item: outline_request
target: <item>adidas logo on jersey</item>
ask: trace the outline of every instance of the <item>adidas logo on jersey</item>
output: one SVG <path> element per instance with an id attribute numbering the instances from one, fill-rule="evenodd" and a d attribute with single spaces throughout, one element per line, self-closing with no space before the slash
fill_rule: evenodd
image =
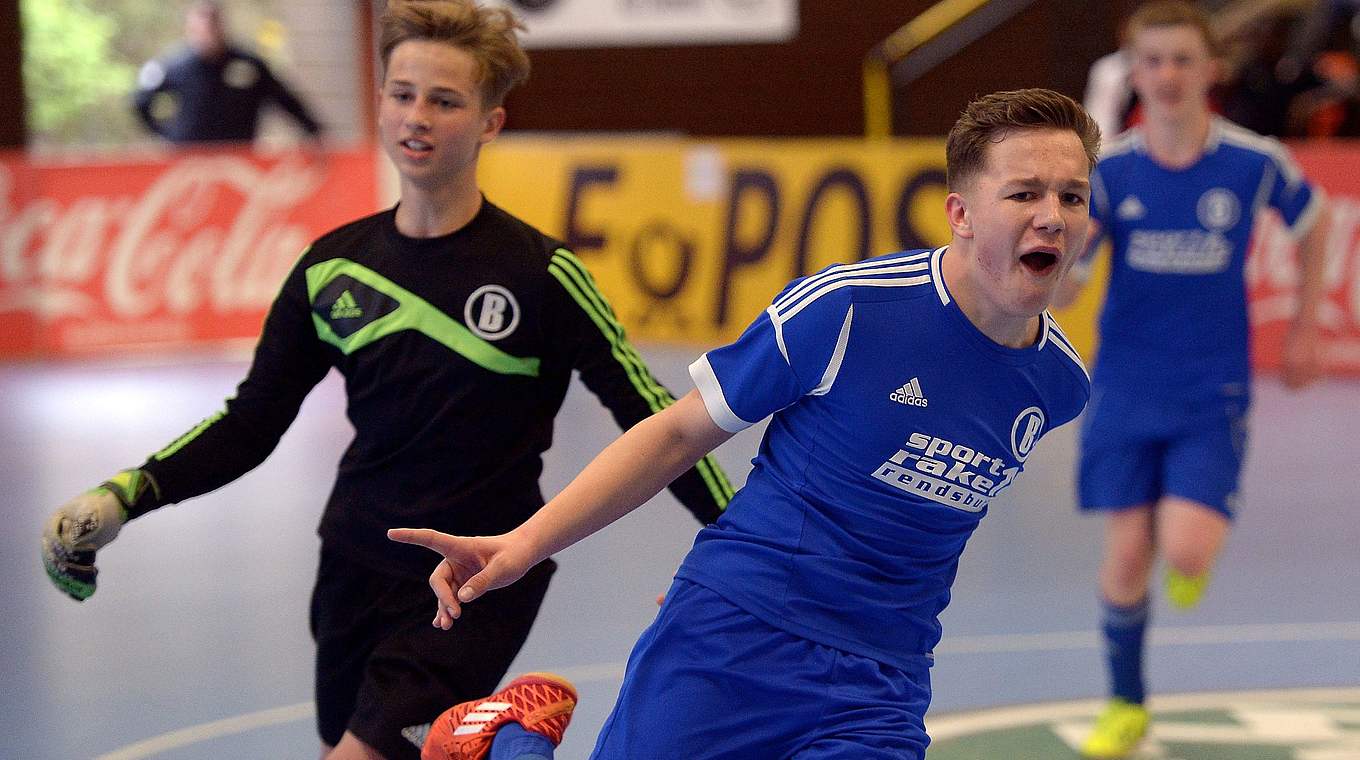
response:
<path id="1" fill-rule="evenodd" d="M 1134 220 L 1141 219 L 1146 216 L 1147 211 L 1145 207 L 1136 196 L 1128 196 L 1119 204 L 1116 210 L 1116 215 L 1119 220 Z"/>
<path id="2" fill-rule="evenodd" d="M 331 320 L 340 319 L 349 319 L 361 317 L 364 314 L 349 290 L 344 290 L 332 305 L 330 316 Z"/>
<path id="3" fill-rule="evenodd" d="M 890 399 L 898 403 L 920 407 L 928 407 L 928 401 L 922 392 L 918 376 L 914 378 L 890 394 Z"/>

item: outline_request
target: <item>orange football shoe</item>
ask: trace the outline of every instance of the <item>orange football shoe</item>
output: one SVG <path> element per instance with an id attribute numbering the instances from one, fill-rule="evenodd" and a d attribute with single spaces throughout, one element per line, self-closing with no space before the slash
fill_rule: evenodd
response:
<path id="1" fill-rule="evenodd" d="M 561 741 L 578 699 L 575 687 L 566 679 L 553 673 L 527 673 L 516 678 L 503 689 L 488 697 L 459 704 L 442 713 L 433 723 L 421 753 L 422 760 L 482 760 L 488 756 L 497 731 L 508 722 L 519 723 L 524 729 L 546 736 L 556 747 Z"/>

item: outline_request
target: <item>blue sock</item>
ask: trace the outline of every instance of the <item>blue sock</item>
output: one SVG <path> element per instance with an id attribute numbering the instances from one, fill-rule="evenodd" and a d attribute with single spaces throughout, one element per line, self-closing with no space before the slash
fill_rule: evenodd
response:
<path id="1" fill-rule="evenodd" d="M 1149 601 L 1146 597 L 1141 601 L 1127 607 L 1117 606 L 1102 598 L 1102 626 L 1106 647 L 1106 656 L 1111 682 L 1113 696 L 1137 704 L 1143 704 L 1145 697 L 1142 668 L 1145 635 L 1149 619 Z"/>
<path id="2" fill-rule="evenodd" d="M 526 730 L 519 723 L 509 722 L 498 730 L 494 739 L 488 760 L 553 760 L 554 745 L 546 736 Z"/>

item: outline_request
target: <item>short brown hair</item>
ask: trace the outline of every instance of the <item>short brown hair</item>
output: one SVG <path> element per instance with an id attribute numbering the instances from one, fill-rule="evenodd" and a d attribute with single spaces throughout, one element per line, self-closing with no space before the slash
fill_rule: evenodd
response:
<path id="1" fill-rule="evenodd" d="M 380 59 L 385 72 L 394 48 L 407 40 L 427 40 L 449 44 L 467 51 L 477 62 L 484 107 L 500 106 L 509 91 L 526 80 L 530 69 L 529 59 L 519 43 L 515 30 L 525 28 L 507 9 L 478 7 L 473 0 L 391 0 L 381 18 Z"/>
<path id="2" fill-rule="evenodd" d="M 1219 57 L 1222 53 L 1222 47 L 1213 29 L 1210 16 L 1201 8 L 1183 0 L 1157 0 L 1140 5 L 1124 24 L 1124 39 L 1131 43 L 1136 33 L 1145 29 L 1156 27 L 1183 26 L 1192 28 L 1200 33 L 1211 56 Z"/>
<path id="3" fill-rule="evenodd" d="M 1020 129 L 1048 129 L 1071 130 L 1080 138 L 1089 166 L 1093 168 L 1097 160 L 1100 143 L 1100 130 L 1093 118 L 1073 99 L 1051 90 L 1037 88 L 993 93 L 970 102 L 949 133 L 946 144 L 947 187 L 953 191 L 985 167 L 987 147 L 1002 140 L 1010 132 Z"/>

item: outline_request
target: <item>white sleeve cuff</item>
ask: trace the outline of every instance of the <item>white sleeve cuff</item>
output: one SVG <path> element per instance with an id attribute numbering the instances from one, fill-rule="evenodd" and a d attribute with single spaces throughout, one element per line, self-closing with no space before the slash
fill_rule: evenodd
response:
<path id="1" fill-rule="evenodd" d="M 755 424 L 739 417 L 730 409 L 719 382 L 705 354 L 701 356 L 689 366 L 689 372 L 712 420 L 720 428 L 729 433 L 737 433 Z"/>
<path id="2" fill-rule="evenodd" d="M 1310 232 L 1318 220 L 1326 202 L 1326 196 L 1322 188 L 1315 186 L 1310 201 L 1292 226 L 1285 226 L 1293 241 L 1299 242 Z"/>

